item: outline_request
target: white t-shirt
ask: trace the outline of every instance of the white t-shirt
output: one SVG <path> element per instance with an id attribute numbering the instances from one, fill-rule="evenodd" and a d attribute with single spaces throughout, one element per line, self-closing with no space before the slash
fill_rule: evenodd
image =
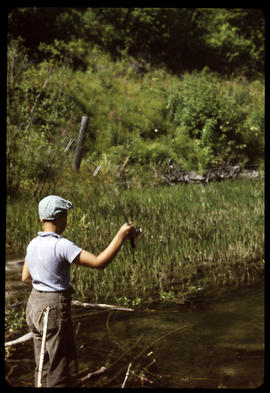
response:
<path id="1" fill-rule="evenodd" d="M 40 291 L 47 291 L 49 292 L 65 290 L 69 288 L 70 276 L 70 268 L 71 264 L 76 257 L 82 250 L 82 249 L 69 240 L 53 232 L 38 232 L 38 236 L 31 241 L 28 246 L 25 259 L 28 263 L 30 272 L 32 279 L 32 283 L 34 288 Z"/>

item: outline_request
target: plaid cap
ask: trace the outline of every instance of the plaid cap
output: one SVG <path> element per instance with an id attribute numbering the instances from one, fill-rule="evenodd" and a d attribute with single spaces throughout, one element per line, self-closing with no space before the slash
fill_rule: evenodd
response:
<path id="1" fill-rule="evenodd" d="M 54 220 L 58 214 L 66 211 L 73 207 L 72 203 L 70 201 L 66 200 L 59 196 L 53 195 L 49 195 L 41 200 L 39 203 L 39 216 L 41 219 L 48 220 Z"/>

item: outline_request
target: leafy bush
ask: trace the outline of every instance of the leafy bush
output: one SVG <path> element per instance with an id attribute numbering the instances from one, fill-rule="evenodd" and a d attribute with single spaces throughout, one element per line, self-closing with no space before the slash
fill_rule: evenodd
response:
<path id="1" fill-rule="evenodd" d="M 131 158 L 131 162 L 140 164 L 144 165 L 148 165 L 152 163 L 155 164 L 160 164 L 166 162 L 170 158 L 176 158 L 173 149 L 166 145 L 166 143 L 158 142 L 159 141 L 146 143 L 142 139 L 137 139 L 132 146 L 129 153 Z"/>
<path id="2" fill-rule="evenodd" d="M 195 142 L 195 146 L 207 154 L 202 154 L 208 162 L 209 165 L 214 165 L 226 163 L 247 162 L 254 163 L 254 159 L 262 155 L 263 135 L 262 124 L 263 116 L 262 111 L 256 112 L 260 119 L 260 126 L 256 128 L 258 132 L 258 139 L 260 139 L 256 153 L 250 156 L 251 150 L 247 124 L 251 122 L 249 109 L 252 98 L 249 87 L 229 81 L 225 81 L 215 74 L 211 73 L 205 68 L 202 72 L 186 75 L 183 81 L 179 86 L 174 98 L 169 108 L 170 114 L 175 126 L 179 128 Z M 203 166 L 208 163 L 204 159 Z"/>

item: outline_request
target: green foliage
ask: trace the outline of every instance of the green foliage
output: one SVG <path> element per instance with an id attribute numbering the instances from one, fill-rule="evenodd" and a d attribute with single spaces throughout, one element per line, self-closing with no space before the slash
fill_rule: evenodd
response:
<path id="1" fill-rule="evenodd" d="M 37 50 L 40 44 L 41 43 L 52 44 L 56 38 L 62 41 L 68 41 L 82 33 L 81 26 L 81 18 L 82 10 L 75 8 L 40 7 L 31 7 L 21 8 L 17 7 L 11 11 L 8 17 L 8 31 L 10 38 L 16 38 L 21 37 L 31 56 L 36 62 L 42 61 L 46 56 L 41 57 Z"/>
<path id="2" fill-rule="evenodd" d="M 256 165 L 263 159 L 264 149 L 264 84 L 258 80 L 251 83 L 243 78 L 226 79 L 206 69 L 200 72 L 186 73 L 181 78 L 170 74 L 163 68 L 150 68 L 140 76 L 129 56 L 113 61 L 110 55 L 102 51 L 96 46 L 88 49 L 78 40 L 66 43 L 55 40 L 54 44 L 40 45 L 40 49 L 47 54 L 47 59 L 37 64 L 31 62 L 21 41 L 11 41 L 8 48 L 7 99 L 7 176 L 8 196 L 13 198 L 30 191 L 37 199 L 49 189 L 51 193 L 63 177 L 64 172 L 70 173 L 77 137 L 82 114 L 89 116 L 89 125 L 86 136 L 83 156 L 93 171 L 105 155 L 107 162 L 112 166 L 110 173 L 115 178 L 120 167 L 129 156 L 128 169 L 130 178 L 138 171 L 144 176 L 140 168 L 146 166 L 151 173 L 155 167 L 163 164 L 171 157 L 187 170 L 199 170 L 222 163 L 245 163 Z M 87 67 L 84 71 L 72 68 L 73 52 L 86 54 Z M 72 137 L 75 141 L 67 152 L 63 152 Z M 102 169 L 110 167 L 107 163 Z"/>
<path id="3" fill-rule="evenodd" d="M 26 69 L 25 64 L 26 56 L 24 50 L 19 48 L 17 42 L 12 42 L 8 52 L 8 80 L 7 103 L 7 180 L 9 195 L 13 196 L 20 191 L 18 186 L 27 180 L 27 187 L 40 184 L 45 178 L 53 182 L 63 163 L 63 151 L 70 137 L 74 132 L 74 125 L 80 121 L 76 114 L 70 116 L 74 111 L 75 104 L 83 109 L 83 103 L 80 99 L 80 85 L 72 79 L 72 72 L 65 64 L 55 63 L 54 60 L 44 61 L 36 66 L 29 63 Z"/>
<path id="4" fill-rule="evenodd" d="M 21 329 L 25 324 L 25 319 L 26 315 L 25 310 L 14 312 L 14 309 L 6 309 L 5 314 L 5 324 L 6 324 L 5 328 L 10 332 L 16 331 Z"/>
<path id="5" fill-rule="evenodd" d="M 250 109 L 250 104 L 254 99 L 254 94 L 251 90 L 246 81 L 240 82 L 222 80 L 220 77 L 205 69 L 200 73 L 194 73 L 190 75 L 186 75 L 183 81 L 174 93 L 174 99 L 169 108 L 171 118 L 177 127 L 178 133 L 176 141 L 185 139 L 187 144 L 188 140 L 187 135 L 195 141 L 192 147 L 198 158 L 198 163 L 205 167 L 224 163 L 249 162 L 249 164 L 254 164 L 258 158 L 263 156 L 263 142 L 264 128 L 263 124 L 264 114 L 262 109 L 255 111 L 258 117 L 256 123 Z M 261 140 L 256 142 L 258 142 L 256 151 L 251 154 L 251 149 L 249 137 L 251 128 L 257 130 L 257 137 Z M 253 103 L 253 108 L 257 104 Z M 253 125 L 249 125 L 252 121 Z"/>
<path id="6" fill-rule="evenodd" d="M 215 58 L 215 62 L 220 62 L 216 65 L 216 69 L 220 71 L 237 70 L 237 72 L 250 76 L 255 70 L 263 72 L 264 56 L 264 13 L 259 9 L 208 9 L 206 13 L 203 9 L 199 9 L 197 17 L 200 25 L 206 27 L 201 39 L 208 50 L 212 59 Z"/>
<path id="7" fill-rule="evenodd" d="M 9 34 L 11 38 L 22 37 L 29 52 L 36 61 L 41 61 L 46 57 L 46 53 L 37 51 L 40 43 L 53 44 L 55 39 L 68 43 L 75 40 L 83 41 L 82 46 L 97 45 L 112 54 L 114 59 L 127 55 L 149 62 L 153 66 L 165 66 L 177 74 L 202 68 L 206 65 L 211 69 L 225 74 L 241 73 L 251 77 L 257 72 L 264 72 L 264 14 L 260 9 L 198 8 L 107 8 L 100 7 L 88 8 L 27 7 L 29 8 L 15 8 L 9 15 Z M 87 67 L 87 62 L 82 53 L 73 48 L 71 57 L 73 65 L 76 69 Z"/>
<path id="8" fill-rule="evenodd" d="M 142 139 L 138 139 L 132 146 L 129 152 L 132 163 L 138 163 L 142 165 L 154 163 L 159 164 L 166 162 L 170 158 L 177 158 L 173 151 L 173 149 L 166 146 L 166 143 L 158 142 L 153 142 L 145 143 Z"/>

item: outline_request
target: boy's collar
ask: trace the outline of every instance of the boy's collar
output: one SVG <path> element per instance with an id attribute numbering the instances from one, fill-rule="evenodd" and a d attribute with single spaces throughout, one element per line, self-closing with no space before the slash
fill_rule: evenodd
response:
<path id="1" fill-rule="evenodd" d="M 42 231 L 38 232 L 38 236 L 44 237 L 49 236 L 53 236 L 59 238 L 63 237 L 62 236 L 54 232 L 40 232 Z"/>

